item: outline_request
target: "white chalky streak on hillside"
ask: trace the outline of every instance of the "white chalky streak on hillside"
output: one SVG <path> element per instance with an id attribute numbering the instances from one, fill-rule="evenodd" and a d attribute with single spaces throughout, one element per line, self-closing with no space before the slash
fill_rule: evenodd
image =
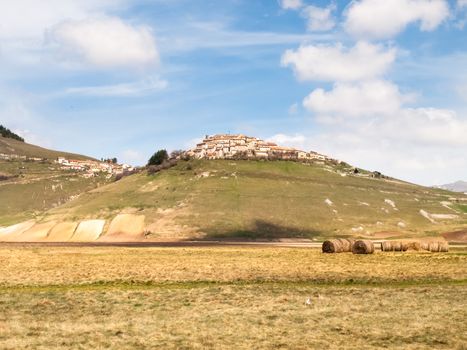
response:
<path id="1" fill-rule="evenodd" d="M 395 202 L 389 199 L 385 199 L 385 201 L 384 199 L 385 203 L 389 204 L 394 210 L 398 210 L 395 204 Z"/>
<path id="2" fill-rule="evenodd" d="M 421 215 L 427 219 L 432 223 L 436 223 L 436 221 L 432 219 L 432 218 L 429 213 L 422 209 L 419 211 Z"/>

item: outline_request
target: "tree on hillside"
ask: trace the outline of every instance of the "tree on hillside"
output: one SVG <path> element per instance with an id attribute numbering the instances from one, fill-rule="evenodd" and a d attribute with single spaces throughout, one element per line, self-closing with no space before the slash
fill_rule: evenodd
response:
<path id="1" fill-rule="evenodd" d="M 171 152 L 170 157 L 172 159 L 174 159 L 182 156 L 184 152 L 182 151 L 184 150 L 175 150 Z"/>
<path id="2" fill-rule="evenodd" d="M 24 139 L 18 135 L 14 133 L 10 130 L 6 128 L 2 125 L 0 125 L 0 134 L 2 137 L 14 139 L 19 141 L 24 142 Z"/>
<path id="3" fill-rule="evenodd" d="M 159 165 L 165 162 L 169 158 L 168 155 L 167 151 L 164 149 L 160 150 L 157 151 L 157 152 L 153 154 L 149 160 L 147 165 Z"/>

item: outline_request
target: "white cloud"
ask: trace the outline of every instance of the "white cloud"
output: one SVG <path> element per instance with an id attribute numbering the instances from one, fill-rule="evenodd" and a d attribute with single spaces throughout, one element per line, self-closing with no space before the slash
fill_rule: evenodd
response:
<path id="1" fill-rule="evenodd" d="M 312 135 L 301 134 L 283 135 L 278 139 L 286 144 L 307 150 L 314 150 L 369 170 L 377 170 L 394 177 L 426 185 L 431 185 L 452 180 L 467 178 L 467 137 L 467 119 L 450 110 L 427 108 L 402 108 L 392 114 L 376 119 L 370 117 L 352 118 L 340 118 L 338 123 L 324 124 L 317 120 L 320 132 Z M 297 138 L 301 143 L 288 142 Z"/>
<path id="2" fill-rule="evenodd" d="M 460 8 L 467 7 L 467 0 L 457 0 L 457 7 Z"/>
<path id="3" fill-rule="evenodd" d="M 193 50 L 208 49 L 240 48 L 243 47 L 248 48 L 248 52 L 251 56 L 252 51 L 251 47 L 259 46 L 294 44 L 298 44 L 302 42 L 311 40 L 316 41 L 330 40 L 333 34 L 325 33 L 301 34 L 267 31 L 244 31 L 229 28 L 225 22 L 185 21 L 174 29 L 159 38 L 158 42 L 164 52 L 184 52 Z"/>
<path id="4" fill-rule="evenodd" d="M 303 6 L 302 0 L 280 0 L 280 4 L 283 9 L 298 9 Z"/>
<path id="5" fill-rule="evenodd" d="M 404 137 L 407 141 L 414 140 L 427 145 L 436 146 L 467 146 L 467 120 L 460 117 L 455 111 L 442 109 L 430 108 L 417 108 L 413 109 L 403 109 L 399 117 L 395 119 L 402 128 L 396 127 L 393 120 L 387 122 L 388 129 L 393 125 L 393 131 L 399 134 L 399 137 Z"/>
<path id="6" fill-rule="evenodd" d="M 283 134 L 277 134 L 268 138 L 267 141 L 277 143 L 278 145 L 285 146 L 294 147 L 299 149 L 304 147 L 305 146 L 306 138 L 304 135 L 300 134 L 289 135 Z"/>
<path id="7" fill-rule="evenodd" d="M 318 114 L 341 114 L 354 117 L 376 115 L 374 114 L 385 115 L 398 111 L 401 105 L 407 98 L 401 95 L 397 86 L 389 82 L 380 80 L 373 80 L 354 84 L 350 83 L 336 83 L 331 91 L 326 91 L 320 88 L 315 90 L 308 96 L 304 99 L 303 104 L 308 110 Z"/>
<path id="8" fill-rule="evenodd" d="M 450 13 L 447 1 L 442 0 L 362 0 L 360 1 L 353 1 L 348 8 L 345 14 L 346 18 L 344 26 L 347 31 L 356 37 L 376 39 L 391 38 L 404 30 L 407 25 L 414 22 L 420 22 L 420 29 L 423 31 L 431 31 L 437 28 L 442 22 L 448 18 Z"/>
<path id="9" fill-rule="evenodd" d="M 335 25 L 335 20 L 332 15 L 332 13 L 336 8 L 335 4 L 331 4 L 331 5 L 325 8 L 315 6 L 311 5 L 305 8 L 302 13 L 307 20 L 307 26 L 308 30 L 313 31 L 327 31 L 332 29 Z"/>
<path id="10" fill-rule="evenodd" d="M 366 42 L 360 41 L 352 49 L 347 49 L 340 44 L 334 46 L 326 45 L 308 45 L 302 46 L 296 50 L 287 50 L 282 57 L 281 62 L 283 66 L 292 66 L 297 76 L 300 80 L 335 81 L 354 81 L 374 78 L 383 75 L 394 61 L 396 56 L 396 51 L 393 47 L 388 49 L 380 45 L 374 45 Z"/>
<path id="11" fill-rule="evenodd" d="M 149 78 L 144 80 L 130 83 L 124 83 L 112 85 L 78 87 L 70 88 L 65 91 L 66 94 L 73 94 L 91 96 L 118 96 L 122 97 L 124 96 L 128 97 L 145 95 L 165 89 L 167 86 L 167 82 L 158 78 Z"/>
<path id="12" fill-rule="evenodd" d="M 120 9 L 128 0 L 43 0 L 39 1 L 35 0 L 16 0 L 14 1 L 2 1 L 0 15 L 0 39 L 41 39 L 45 30 L 65 20 L 79 20 L 104 13 L 104 11 Z"/>
<path id="13" fill-rule="evenodd" d="M 62 52 L 76 56 L 82 59 L 87 63 L 98 66 L 105 67 L 132 66 L 147 65 L 157 63 L 159 59 L 159 55 L 156 47 L 155 40 L 150 29 L 145 26 L 133 26 L 124 22 L 118 18 L 105 17 L 98 19 L 90 19 L 79 21 L 66 21 L 54 27 L 50 34 L 51 40 L 58 44 Z"/>

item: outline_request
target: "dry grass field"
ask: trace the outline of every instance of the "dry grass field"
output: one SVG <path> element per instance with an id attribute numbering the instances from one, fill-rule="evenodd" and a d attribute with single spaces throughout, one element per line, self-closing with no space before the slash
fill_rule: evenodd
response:
<path id="1" fill-rule="evenodd" d="M 119 247 L 48 247 L 36 245 L 1 245 L 0 253 L 0 349 L 32 348 L 37 349 L 66 348 L 82 349 L 95 348 L 156 348 L 203 349 L 210 348 L 255 349 L 284 348 L 294 349 L 327 348 L 465 349 L 467 345 L 467 252 L 453 249 L 448 253 L 378 253 L 368 256 L 346 254 L 324 255 L 317 249 L 258 247 L 125 248 Z"/>

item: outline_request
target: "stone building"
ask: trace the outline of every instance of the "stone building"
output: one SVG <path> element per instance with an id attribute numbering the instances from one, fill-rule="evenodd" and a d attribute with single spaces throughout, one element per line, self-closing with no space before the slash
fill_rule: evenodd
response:
<path id="1" fill-rule="evenodd" d="M 277 159 L 286 160 L 298 160 L 302 161 L 313 160 L 320 160 L 322 161 L 330 159 L 328 157 L 312 151 L 307 152 L 288 147 L 283 147 L 271 142 L 269 142 L 253 137 L 247 136 L 240 134 L 235 135 L 225 134 L 217 134 L 219 135 L 206 136 L 203 141 L 197 144 L 196 147 L 186 152 L 187 155 L 199 159 L 266 159 L 273 160 Z"/>

